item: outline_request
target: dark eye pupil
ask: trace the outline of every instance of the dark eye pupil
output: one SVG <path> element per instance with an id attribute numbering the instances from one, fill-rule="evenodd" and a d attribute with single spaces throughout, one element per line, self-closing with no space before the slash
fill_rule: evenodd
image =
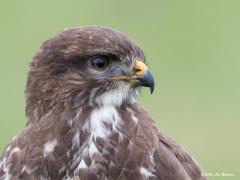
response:
<path id="1" fill-rule="evenodd" d="M 105 66 L 105 62 L 106 63 L 103 59 L 98 58 L 98 60 L 97 58 L 94 62 L 94 64 L 96 67 L 100 67 L 100 68 Z"/>
<path id="2" fill-rule="evenodd" d="M 99 57 L 92 60 L 92 65 L 94 68 L 103 69 L 108 65 L 108 62 L 106 58 L 102 57 Z"/>

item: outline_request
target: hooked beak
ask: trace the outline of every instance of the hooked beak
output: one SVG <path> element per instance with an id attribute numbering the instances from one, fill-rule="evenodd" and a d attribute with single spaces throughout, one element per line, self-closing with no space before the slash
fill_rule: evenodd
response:
<path id="1" fill-rule="evenodd" d="M 150 92 L 153 93 L 154 89 L 154 79 L 152 74 L 145 64 L 140 60 L 136 60 L 135 65 L 133 71 L 134 71 L 132 76 L 123 76 L 111 77 L 107 79 L 112 80 L 129 81 L 132 85 L 137 86 L 141 86 L 148 87 L 150 88 Z"/>
<path id="2" fill-rule="evenodd" d="M 137 80 L 136 85 L 139 86 L 149 87 L 150 89 L 151 94 L 153 93 L 154 89 L 154 80 L 153 76 L 151 72 L 143 62 L 139 60 L 137 60 L 135 64 L 134 70 L 135 74 L 135 79 Z"/>

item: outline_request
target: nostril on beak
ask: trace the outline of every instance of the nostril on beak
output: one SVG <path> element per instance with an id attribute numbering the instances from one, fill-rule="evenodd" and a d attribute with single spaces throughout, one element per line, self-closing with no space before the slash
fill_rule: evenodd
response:
<path id="1" fill-rule="evenodd" d="M 146 65 L 142 62 L 143 61 L 137 60 L 134 67 L 134 71 L 135 75 L 139 76 L 145 73 L 143 72 L 147 69 Z"/>
<path id="2" fill-rule="evenodd" d="M 138 75 L 143 73 L 143 69 L 138 67 L 134 69 L 135 74 Z"/>

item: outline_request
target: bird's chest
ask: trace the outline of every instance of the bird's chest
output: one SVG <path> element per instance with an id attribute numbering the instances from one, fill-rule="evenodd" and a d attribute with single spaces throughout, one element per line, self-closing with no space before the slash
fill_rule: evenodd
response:
<path id="1" fill-rule="evenodd" d="M 80 139 L 78 143 L 79 147 L 73 156 L 73 161 L 72 166 L 74 170 L 74 175 L 79 176 L 83 178 L 90 175 L 99 179 L 101 177 L 117 178 L 121 176 L 125 177 L 134 174 L 136 178 L 139 170 L 139 168 L 148 160 L 150 160 L 151 153 L 151 149 L 153 145 L 154 138 L 151 133 L 148 132 L 144 124 L 137 114 L 132 109 L 127 109 L 123 112 L 118 110 L 113 107 L 104 107 L 104 108 L 93 111 L 86 122 L 81 128 L 80 133 Z"/>

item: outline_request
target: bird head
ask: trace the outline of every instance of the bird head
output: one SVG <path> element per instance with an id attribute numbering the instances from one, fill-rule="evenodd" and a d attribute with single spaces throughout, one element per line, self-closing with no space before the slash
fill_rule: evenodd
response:
<path id="1" fill-rule="evenodd" d="M 27 115 L 30 116 L 40 117 L 57 106 L 74 108 L 83 107 L 110 105 L 120 106 L 124 103 L 133 103 L 138 95 L 139 87 L 144 86 L 149 87 L 152 93 L 154 89 L 154 81 L 151 73 L 145 64 L 145 58 L 141 49 L 131 40 L 121 33 L 108 28 L 96 26 L 83 27 L 64 30 L 54 37 L 45 42 L 33 60 L 28 78 L 26 94 L 27 98 Z"/>

